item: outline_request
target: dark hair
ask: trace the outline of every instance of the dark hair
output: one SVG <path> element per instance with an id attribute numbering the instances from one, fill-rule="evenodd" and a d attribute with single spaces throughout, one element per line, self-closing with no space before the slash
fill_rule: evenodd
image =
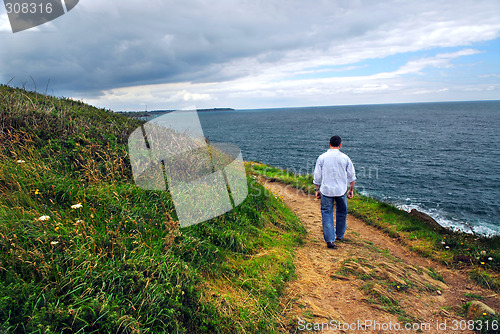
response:
<path id="1" fill-rule="evenodd" d="M 330 138 L 330 145 L 333 147 L 339 147 L 341 143 L 341 138 L 339 136 L 335 135 Z"/>

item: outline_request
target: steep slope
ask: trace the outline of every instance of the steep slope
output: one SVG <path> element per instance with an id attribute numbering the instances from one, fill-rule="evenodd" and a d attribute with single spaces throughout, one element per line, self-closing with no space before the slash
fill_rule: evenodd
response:
<path id="1" fill-rule="evenodd" d="M 169 191 L 147 191 L 137 188 L 132 181 L 126 144 L 128 136 L 141 122 L 72 100 L 57 98 L 0 85 L 0 246 L 0 332 L 42 332 L 131 333 L 260 332 L 276 332 L 279 328 L 279 299 L 286 281 L 294 276 L 292 257 L 293 247 L 301 242 L 304 229 L 296 217 L 278 200 L 252 179 L 248 178 L 249 196 L 238 208 L 215 219 L 180 230 Z"/>

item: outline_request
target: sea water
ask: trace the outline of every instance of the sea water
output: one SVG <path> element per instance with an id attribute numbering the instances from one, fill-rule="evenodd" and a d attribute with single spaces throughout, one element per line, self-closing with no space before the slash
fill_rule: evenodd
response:
<path id="1" fill-rule="evenodd" d="M 392 204 L 406 210 L 416 208 L 430 215 L 444 226 L 485 235 L 500 234 L 500 137 L 500 101 L 480 101 L 476 102 L 455 102 L 321 107 L 243 110 L 199 113 L 205 135 L 212 141 L 233 143 L 241 147 L 245 161 L 258 161 L 292 170 L 301 174 L 312 174 L 318 156 L 327 150 L 329 138 L 334 134 L 342 137 L 342 151 L 351 157 L 357 172 L 356 188 L 362 193 Z"/>

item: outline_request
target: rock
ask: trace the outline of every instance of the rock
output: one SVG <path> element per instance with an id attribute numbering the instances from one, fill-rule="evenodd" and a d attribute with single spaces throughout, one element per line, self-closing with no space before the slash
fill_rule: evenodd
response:
<path id="1" fill-rule="evenodd" d="M 388 291 L 378 284 L 374 284 L 372 288 L 371 289 L 373 294 L 377 296 L 384 297 L 394 302 L 396 301 L 395 299 Z"/>
<path id="2" fill-rule="evenodd" d="M 424 274 L 420 276 L 426 283 L 431 285 L 439 289 L 444 290 L 445 290 L 449 289 L 448 285 L 438 280 L 436 280 L 431 277 L 426 273 L 422 273 Z"/>
<path id="3" fill-rule="evenodd" d="M 423 272 L 420 274 L 415 273 L 417 272 L 410 272 L 411 279 L 410 280 L 421 289 L 425 290 L 429 290 L 429 286 L 442 291 L 447 290 L 449 287 L 444 283 L 440 281 L 434 279 L 427 274 L 428 273 Z"/>
<path id="4" fill-rule="evenodd" d="M 330 273 L 330 277 L 341 280 L 345 280 L 348 281 L 350 280 L 350 278 L 345 276 L 334 274 L 336 273 Z"/>
<path id="5" fill-rule="evenodd" d="M 444 309 L 442 309 L 439 311 L 441 315 L 448 318 L 452 318 L 453 316 L 450 312 Z"/>
<path id="6" fill-rule="evenodd" d="M 417 273 L 419 272 L 419 270 L 413 266 L 409 265 L 406 265 L 406 268 L 411 270 Z"/>
<path id="7" fill-rule="evenodd" d="M 346 268 L 352 270 L 362 275 L 370 275 L 370 273 L 371 271 L 365 268 L 358 263 L 354 262 L 348 262 L 344 264 L 345 269 Z"/>
<path id="8" fill-rule="evenodd" d="M 406 286 L 407 284 L 404 280 L 393 274 L 389 272 L 386 273 L 386 274 L 389 280 L 401 286 Z"/>
<path id="9" fill-rule="evenodd" d="M 424 222 L 428 225 L 436 230 L 446 230 L 446 229 L 430 216 L 418 210 L 414 209 L 412 209 L 409 214 L 414 217 Z"/>
<path id="10" fill-rule="evenodd" d="M 476 319 L 482 317 L 486 314 L 487 315 L 494 315 L 496 314 L 495 310 L 494 310 L 485 304 L 479 301 L 472 301 L 467 311 L 467 317 L 470 319 Z"/>
<path id="11" fill-rule="evenodd" d="M 344 267 L 350 269 L 355 270 L 361 266 L 359 264 L 355 262 L 349 261 L 344 264 Z"/>

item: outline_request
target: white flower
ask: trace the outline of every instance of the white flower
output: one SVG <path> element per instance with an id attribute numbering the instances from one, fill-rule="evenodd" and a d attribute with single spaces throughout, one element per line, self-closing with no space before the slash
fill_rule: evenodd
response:
<path id="1" fill-rule="evenodd" d="M 451 247 L 447 246 L 444 248 L 448 249 Z"/>
<path id="2" fill-rule="evenodd" d="M 485 252 L 484 250 L 480 252 L 481 255 L 485 255 L 486 254 L 486 250 Z"/>
<path id="3" fill-rule="evenodd" d="M 443 241 L 440 243 L 444 245 L 447 243 Z"/>
<path id="4" fill-rule="evenodd" d="M 75 222 L 78 223 L 83 223 L 84 221 L 79 219 Z"/>
<path id="5" fill-rule="evenodd" d="M 488 260 L 491 261 L 494 259 L 491 257 L 489 257 Z"/>
<path id="6" fill-rule="evenodd" d="M 46 215 L 39 217 L 39 220 L 42 221 L 46 221 L 50 219 L 50 216 L 44 216 Z"/>
<path id="7" fill-rule="evenodd" d="M 82 207 L 84 206 L 80 203 L 76 204 L 71 206 L 72 209 L 77 209 Z"/>
<path id="8" fill-rule="evenodd" d="M 53 241 L 49 244 L 53 245 L 57 245 L 59 242 L 57 241 Z"/>
<path id="9" fill-rule="evenodd" d="M 27 162 L 23 160 L 22 160 L 18 160 L 16 161 L 18 164 L 25 163 Z"/>

